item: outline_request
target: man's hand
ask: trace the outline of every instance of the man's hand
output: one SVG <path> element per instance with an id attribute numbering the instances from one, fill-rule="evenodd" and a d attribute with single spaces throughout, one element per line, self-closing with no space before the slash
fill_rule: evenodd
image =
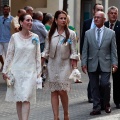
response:
<path id="1" fill-rule="evenodd" d="M 112 66 L 112 72 L 115 73 L 117 71 L 118 67 L 119 66 L 113 65 Z"/>
<path id="2" fill-rule="evenodd" d="M 87 66 L 82 66 L 82 70 L 86 75 L 87 71 Z"/>

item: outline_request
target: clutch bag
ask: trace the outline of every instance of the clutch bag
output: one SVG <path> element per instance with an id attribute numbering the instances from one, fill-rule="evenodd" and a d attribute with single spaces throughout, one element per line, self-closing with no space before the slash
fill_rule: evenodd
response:
<path id="1" fill-rule="evenodd" d="M 7 74 L 7 75 L 9 79 L 6 80 L 8 88 L 9 87 L 10 87 L 14 85 L 15 81 L 15 79 L 12 73 L 11 72 L 10 70 Z"/>
<path id="2" fill-rule="evenodd" d="M 42 89 L 42 77 L 38 78 L 37 77 L 36 83 L 37 87 L 36 85 L 37 89 Z"/>
<path id="3" fill-rule="evenodd" d="M 81 78 L 81 74 L 79 70 L 78 69 L 74 69 L 70 75 L 69 78 L 70 80 L 74 80 L 74 82 L 77 80 L 82 81 L 80 80 Z"/>

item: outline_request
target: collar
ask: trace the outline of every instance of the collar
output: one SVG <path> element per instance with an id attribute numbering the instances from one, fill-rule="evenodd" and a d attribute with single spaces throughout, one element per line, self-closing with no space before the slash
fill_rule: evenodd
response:
<path id="1" fill-rule="evenodd" d="M 93 17 L 92 22 L 94 22 L 94 18 Z"/>
<path id="2" fill-rule="evenodd" d="M 104 29 L 106 27 L 104 25 L 100 28 L 98 28 L 96 25 L 96 32 L 97 30 L 97 29 L 101 29 L 101 33 Z"/>
<path id="3" fill-rule="evenodd" d="M 113 24 L 114 27 L 115 25 L 117 21 L 117 20 L 113 23 L 110 23 L 110 20 L 109 23 L 109 28 L 111 24 Z"/>
<path id="4" fill-rule="evenodd" d="M 6 17 L 2 16 L 2 19 L 10 19 L 11 16 L 9 14 L 8 17 L 4 18 Z"/>
<path id="5" fill-rule="evenodd" d="M 35 22 L 40 22 L 43 23 L 39 20 L 35 19 L 32 20 Z"/>
<path id="6" fill-rule="evenodd" d="M 56 29 L 53 35 L 55 37 L 60 35 L 57 30 L 58 29 Z M 61 35 L 61 36 L 66 37 L 65 32 L 65 30 Z"/>

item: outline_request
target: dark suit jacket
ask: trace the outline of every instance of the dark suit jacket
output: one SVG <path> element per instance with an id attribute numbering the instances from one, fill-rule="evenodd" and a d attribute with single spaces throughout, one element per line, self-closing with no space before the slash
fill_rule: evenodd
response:
<path id="1" fill-rule="evenodd" d="M 83 24 L 82 35 L 81 34 L 80 47 L 80 54 L 82 54 L 82 50 L 84 42 L 84 40 L 85 32 L 90 29 L 92 21 L 92 19 L 87 19 L 89 20 L 85 20 Z"/>
<path id="2" fill-rule="evenodd" d="M 117 47 L 118 61 L 118 67 L 120 67 L 120 21 L 117 20 L 115 25 L 114 29 L 116 36 L 116 41 Z M 108 21 L 104 23 L 105 26 L 109 28 L 109 21 Z"/>

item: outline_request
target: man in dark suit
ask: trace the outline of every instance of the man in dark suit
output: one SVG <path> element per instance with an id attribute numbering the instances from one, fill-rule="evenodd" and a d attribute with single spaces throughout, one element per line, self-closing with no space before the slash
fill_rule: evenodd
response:
<path id="1" fill-rule="evenodd" d="M 85 19 L 83 26 L 82 34 L 80 44 L 80 52 L 82 58 L 82 51 L 84 40 L 85 33 L 86 31 L 95 27 L 94 18 L 86 20 Z M 103 7 L 100 3 L 96 3 L 93 8 L 93 15 L 98 11 L 103 11 Z M 87 90 L 88 94 L 87 92 L 88 98 L 88 102 L 91 103 L 92 103 L 93 99 L 92 101 L 92 96 L 90 87 L 90 83 L 89 81 Z"/>
<path id="2" fill-rule="evenodd" d="M 99 11 L 95 13 L 94 17 L 94 21 L 96 25 L 96 27 L 87 31 L 86 31 L 85 35 L 83 48 L 82 53 L 82 60 L 81 62 L 82 70 L 85 74 L 87 71 L 89 76 L 91 89 L 93 100 L 93 111 L 89 114 L 92 115 L 96 115 L 101 114 L 101 97 L 100 93 L 102 92 L 103 101 L 106 113 L 111 113 L 110 100 L 110 82 L 111 66 L 114 73 L 115 71 L 116 73 L 118 64 L 117 53 L 116 42 L 115 33 L 114 31 L 104 26 L 105 18 L 105 13 L 100 11 Z M 101 90 L 99 89 L 101 86 Z"/>
<path id="3" fill-rule="evenodd" d="M 108 19 L 109 19 L 106 23 L 105 21 L 105 26 L 109 28 L 114 30 L 116 35 L 117 52 L 118 58 L 118 68 L 117 72 L 116 72 L 112 74 L 113 78 L 113 99 L 116 106 L 116 108 L 120 109 L 120 21 L 117 20 L 118 14 L 118 8 L 114 6 L 112 6 L 108 8 Z"/>

